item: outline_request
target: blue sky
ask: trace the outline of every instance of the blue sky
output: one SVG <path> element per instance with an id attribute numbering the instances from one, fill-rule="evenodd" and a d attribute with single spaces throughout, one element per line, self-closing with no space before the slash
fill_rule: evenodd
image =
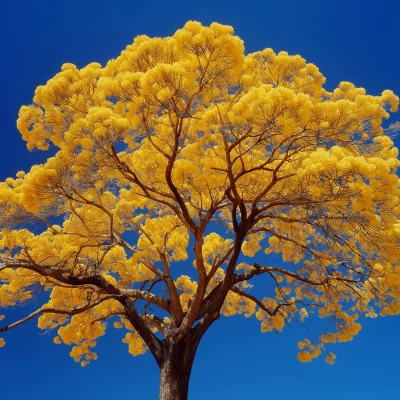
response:
<path id="1" fill-rule="evenodd" d="M 56 74 L 64 62 L 73 62 L 80 68 L 92 61 L 103 63 L 117 55 L 137 35 L 168 36 L 191 19 L 207 24 L 215 21 L 234 26 L 236 33 L 245 41 L 246 53 L 271 46 L 275 51 L 285 50 L 292 54 L 299 54 L 318 66 L 327 79 L 326 88 L 331 89 L 344 79 L 366 88 L 369 94 L 379 94 L 385 89 L 391 89 L 400 95 L 398 24 L 400 6 L 396 0 L 366 1 L 310 1 L 288 0 L 284 2 L 264 0 L 239 2 L 233 1 L 137 1 L 71 0 L 67 2 L 44 0 L 7 1 L 1 13 L 0 34 L 2 59 L 0 69 L 2 78 L 0 149 L 0 181 L 45 159 L 44 152 L 28 152 L 15 126 L 19 106 L 31 103 L 35 88 Z M 194 364 L 190 388 L 190 399 L 246 399 L 257 400 L 273 398 L 285 399 L 355 399 L 398 398 L 400 387 L 398 378 L 400 351 L 398 340 L 400 329 L 400 318 L 382 318 L 365 320 L 362 331 L 352 342 L 336 345 L 330 349 L 337 354 L 336 366 L 331 366 L 318 359 L 306 365 L 297 362 L 297 341 L 317 333 L 296 325 L 290 326 L 280 334 L 271 333 L 261 334 L 257 319 L 220 318 L 203 339 Z M 0 350 L 0 394 L 2 399 L 95 399 L 124 398 L 146 400 L 156 399 L 158 391 L 158 370 L 150 354 L 134 358 L 127 351 L 126 345 L 121 343 L 122 333 L 111 329 L 109 334 L 98 341 L 98 360 L 83 369 L 69 357 L 69 347 L 52 344 L 52 336 L 37 329 L 35 320 L 4 335 L 8 345 Z M 9 316 L 16 319 L 30 311 L 26 307 L 15 311 Z"/>

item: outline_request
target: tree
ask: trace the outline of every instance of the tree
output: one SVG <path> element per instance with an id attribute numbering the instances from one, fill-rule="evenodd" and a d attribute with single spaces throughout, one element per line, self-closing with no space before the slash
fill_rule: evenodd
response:
<path id="1" fill-rule="evenodd" d="M 92 349 L 113 320 L 115 328 L 125 328 L 129 352 L 136 356 L 150 350 L 161 369 L 160 400 L 187 399 L 188 383 L 196 350 L 207 329 L 221 316 L 240 314 L 260 320 L 262 332 L 280 330 L 292 320 L 303 320 L 313 313 L 328 319 L 327 329 L 315 338 L 299 342 L 299 361 L 307 362 L 325 352 L 327 362 L 333 363 L 335 356 L 325 348 L 332 343 L 350 340 L 360 331 L 359 315 L 373 316 L 400 313 L 400 181 L 396 173 L 398 152 L 381 122 L 398 106 L 399 98 L 386 89 L 381 96 L 367 95 L 365 90 L 343 81 L 332 93 L 323 88 L 325 79 L 314 64 L 307 64 L 303 58 L 268 49 L 245 56 L 243 44 L 230 27 L 214 23 L 207 27 L 191 21 L 169 38 L 138 37 L 116 59 L 110 60 L 104 68 L 94 62 L 81 69 L 65 63 L 60 73 L 36 90 L 32 105 L 21 108 L 17 125 L 29 150 L 58 150 L 47 162 L 0 183 L 0 306 L 7 309 L 35 298 L 43 305 L 25 318 L 0 328 L 2 333 L 38 316 L 40 329 L 59 329 L 54 343 L 74 344 L 70 355 L 84 366 L 98 357 Z M 272 264 L 272 253 L 281 253 L 284 263 Z M 177 275 L 176 264 L 186 264 L 186 275 Z"/>

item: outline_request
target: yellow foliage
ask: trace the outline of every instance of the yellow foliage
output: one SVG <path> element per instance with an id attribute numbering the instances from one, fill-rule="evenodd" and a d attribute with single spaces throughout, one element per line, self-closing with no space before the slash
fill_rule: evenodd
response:
<path id="1" fill-rule="evenodd" d="M 310 362 L 312 359 L 312 357 L 310 353 L 306 351 L 301 351 L 303 352 L 298 353 L 298 357 L 299 361 L 304 362 Z"/>
<path id="2" fill-rule="evenodd" d="M 50 293 L 37 323 L 40 329 L 58 329 L 54 342 L 72 345 L 71 356 L 83 366 L 98 357 L 91 349 L 106 331 L 108 318 L 119 317 L 113 327 L 126 329 L 125 343 L 133 356 L 144 353 L 148 347 L 132 319 L 132 308 L 140 311 L 149 335 L 189 328 L 222 315 L 256 316 L 263 332 L 280 331 L 291 321 L 302 321 L 315 315 L 332 321 L 316 345 L 307 340 L 299 343 L 299 360 L 305 363 L 319 356 L 328 344 L 351 340 L 361 329 L 357 314 L 371 316 L 400 314 L 400 186 L 398 153 L 382 122 L 398 109 L 399 98 L 388 89 L 374 97 L 349 82 L 342 82 L 331 93 L 324 89 L 325 78 L 314 64 L 307 63 L 301 56 L 266 49 L 245 55 L 243 42 L 230 27 L 213 22 L 209 27 L 191 20 L 169 38 L 137 37 L 120 55 L 103 66 L 93 62 L 80 69 L 72 64 L 64 64 L 58 74 L 36 89 L 33 104 L 20 108 L 17 125 L 29 150 L 56 148 L 58 152 L 45 162 L 0 183 L 0 307 L 11 307 L 33 298 L 38 289 Z M 282 267 L 261 267 L 263 260 L 274 262 L 274 252 L 282 257 Z M 333 364 L 335 356 L 329 352 L 325 361 Z"/>

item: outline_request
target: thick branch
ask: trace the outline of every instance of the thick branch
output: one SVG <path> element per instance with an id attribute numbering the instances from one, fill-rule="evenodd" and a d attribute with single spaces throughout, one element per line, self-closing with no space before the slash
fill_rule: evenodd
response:
<path id="1" fill-rule="evenodd" d="M 170 302 L 162 297 L 156 295 L 147 291 L 143 291 L 136 289 L 125 289 L 127 290 L 122 289 L 120 293 L 125 294 L 132 298 L 136 299 L 145 300 L 152 304 L 153 304 L 161 308 L 166 311 L 170 312 Z"/>
<path id="2" fill-rule="evenodd" d="M 92 285 L 100 289 L 108 294 L 113 295 L 121 304 L 125 309 L 127 317 L 134 328 L 141 336 L 149 348 L 156 357 L 158 357 L 161 351 L 161 343 L 144 321 L 142 320 L 135 307 L 133 302 L 127 294 L 122 294 L 120 290 L 107 281 L 105 278 L 100 275 L 83 276 L 79 277 L 73 276 L 65 276 L 60 269 L 54 269 L 50 266 L 42 266 L 22 260 L 18 260 L 6 259 L 2 257 L 3 264 L 0 268 L 0 270 L 7 268 L 24 268 L 35 272 L 43 276 L 51 277 L 60 282 L 73 286 Z"/>
<path id="3" fill-rule="evenodd" d="M 152 314 L 148 313 L 143 313 L 145 314 L 141 314 L 142 319 L 149 325 L 154 327 L 164 335 L 165 329 L 167 326 L 164 322 L 163 320 Z"/>

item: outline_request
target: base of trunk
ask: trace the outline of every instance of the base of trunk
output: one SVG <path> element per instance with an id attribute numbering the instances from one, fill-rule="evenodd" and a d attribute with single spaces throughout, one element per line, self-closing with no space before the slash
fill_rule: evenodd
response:
<path id="1" fill-rule="evenodd" d="M 197 345 L 187 340 L 182 340 L 181 342 L 175 343 L 164 342 L 164 352 L 160 366 L 160 391 L 159 400 L 187 400 L 188 398 L 189 380 Z"/>

